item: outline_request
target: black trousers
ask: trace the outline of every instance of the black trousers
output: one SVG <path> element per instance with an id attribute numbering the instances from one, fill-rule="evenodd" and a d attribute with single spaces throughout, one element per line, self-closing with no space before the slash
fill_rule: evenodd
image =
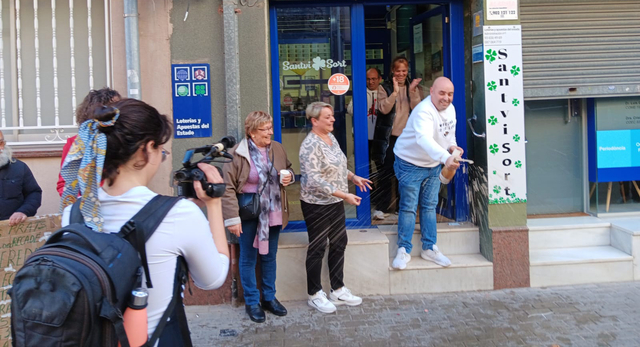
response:
<path id="1" fill-rule="evenodd" d="M 378 194 L 376 205 L 377 209 L 387 213 L 392 213 L 398 211 L 398 203 L 396 203 L 394 208 L 390 208 L 393 191 L 397 200 L 399 198 L 398 183 L 394 170 L 395 155 L 393 151 L 398 137 L 396 136 L 390 136 L 389 143 L 384 161 L 381 166 L 382 166 L 378 177 L 377 178 L 380 183 L 377 188 Z"/>
<path id="2" fill-rule="evenodd" d="M 369 171 L 369 179 L 373 182 L 372 189 L 370 192 L 371 205 L 377 210 L 381 210 L 382 211 L 387 209 L 381 201 L 381 195 L 380 188 L 383 184 L 384 180 L 382 175 L 383 171 L 383 163 L 376 159 L 372 159 L 374 164 L 372 166 L 370 162 Z M 372 147 L 371 140 L 369 140 L 369 149 L 373 148 Z M 375 173 L 374 170 L 374 165 L 375 167 Z M 370 158 L 372 157 L 370 153 Z"/>
<path id="3" fill-rule="evenodd" d="M 323 205 L 311 204 L 301 201 L 301 207 L 307 228 L 309 243 L 306 260 L 307 284 L 308 295 L 313 295 L 322 289 L 321 278 L 322 262 L 327 244 L 327 238 L 329 242 L 328 264 L 330 276 L 331 289 L 338 289 L 344 286 L 343 280 L 344 274 L 344 255 L 348 239 L 345 225 L 346 221 L 343 201 L 328 205 Z"/>

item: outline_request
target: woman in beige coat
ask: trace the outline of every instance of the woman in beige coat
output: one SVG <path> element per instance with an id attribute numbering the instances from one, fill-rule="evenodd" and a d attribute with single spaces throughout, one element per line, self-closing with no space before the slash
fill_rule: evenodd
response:
<path id="1" fill-rule="evenodd" d="M 246 306 L 246 311 L 252 321 L 260 323 L 265 321 L 265 310 L 279 316 L 287 315 L 287 309 L 275 298 L 276 258 L 280 230 L 288 224 L 288 203 L 284 187 L 294 182 L 294 173 L 283 146 L 279 143 L 272 140 L 273 130 L 273 121 L 270 115 L 260 110 L 249 114 L 245 121 L 245 138 L 231 150 L 234 160 L 224 165 L 223 170 L 226 189 L 223 199 L 223 214 L 225 227 L 239 238 L 240 253 L 239 268 Z M 239 201 L 247 198 L 246 194 L 257 194 L 260 201 L 259 217 L 242 220 L 239 213 Z M 260 301 L 260 292 L 257 288 L 255 269 L 258 253 L 261 259 L 262 285 L 262 301 Z"/>

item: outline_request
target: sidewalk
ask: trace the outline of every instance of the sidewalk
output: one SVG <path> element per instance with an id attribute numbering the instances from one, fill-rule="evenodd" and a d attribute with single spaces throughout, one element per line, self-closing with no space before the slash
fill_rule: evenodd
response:
<path id="1" fill-rule="evenodd" d="M 440 346 L 464 347 L 479 346 L 573 346 L 578 347 L 601 346 L 640 346 L 640 282 L 619 283 L 545 288 L 527 288 L 480 292 L 440 294 L 365 297 L 361 306 L 355 307 L 340 306 L 335 314 L 322 314 L 308 307 L 305 301 L 284 302 L 290 313 L 285 317 L 277 317 L 268 313 L 266 323 L 257 324 L 250 321 L 244 311 L 244 307 L 233 307 L 229 305 L 209 306 L 191 306 L 186 309 L 195 346 Z"/>

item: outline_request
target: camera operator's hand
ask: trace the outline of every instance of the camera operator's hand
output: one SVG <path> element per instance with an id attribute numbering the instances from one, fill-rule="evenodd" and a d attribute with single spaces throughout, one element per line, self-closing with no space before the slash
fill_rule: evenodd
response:
<path id="1" fill-rule="evenodd" d="M 242 229 L 241 222 L 240 224 L 232 225 L 227 227 L 230 233 L 234 234 L 236 237 L 240 237 L 240 234 L 242 234 Z"/>
<path id="2" fill-rule="evenodd" d="M 217 169 L 213 166 L 208 164 L 202 163 L 198 163 L 198 168 L 203 171 L 206 177 L 207 182 L 216 184 L 217 183 L 224 183 L 224 182 Z M 207 204 L 211 201 L 220 201 L 220 198 L 213 198 L 209 197 L 203 189 L 202 184 L 198 181 L 194 181 L 194 187 L 196 194 L 199 199 L 203 201 Z"/>

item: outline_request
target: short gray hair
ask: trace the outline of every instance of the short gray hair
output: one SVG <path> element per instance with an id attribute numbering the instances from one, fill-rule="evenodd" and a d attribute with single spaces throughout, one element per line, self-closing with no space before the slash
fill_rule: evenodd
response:
<path id="1" fill-rule="evenodd" d="M 308 105 L 306 109 L 306 118 L 309 120 L 314 119 L 318 119 L 320 115 L 323 108 L 329 108 L 333 113 L 333 108 L 330 104 L 323 102 L 317 101 L 319 102 L 314 102 Z"/>

